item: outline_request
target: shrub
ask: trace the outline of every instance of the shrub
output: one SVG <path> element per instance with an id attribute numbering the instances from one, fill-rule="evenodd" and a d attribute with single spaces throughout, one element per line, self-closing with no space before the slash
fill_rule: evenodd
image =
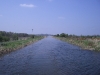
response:
<path id="1" fill-rule="evenodd" d="M 59 34 L 55 35 L 58 37 L 59 37 Z"/>
<path id="2" fill-rule="evenodd" d="M 32 35 L 31 38 L 34 38 L 34 35 Z"/>
<path id="3" fill-rule="evenodd" d="M 0 36 L 0 42 L 4 41 L 3 40 L 2 36 Z"/>
<path id="4" fill-rule="evenodd" d="M 5 41 L 5 42 L 10 40 L 10 38 L 5 36 L 3 37 L 3 41 Z"/>
<path id="5" fill-rule="evenodd" d="M 92 41 L 84 40 L 84 44 L 87 46 L 89 46 L 94 47 L 94 43 Z"/>
<path id="6" fill-rule="evenodd" d="M 15 35 L 11 38 L 14 40 L 18 40 L 18 36 L 16 35 Z"/>
<path id="7" fill-rule="evenodd" d="M 67 35 L 65 33 L 61 33 L 60 36 L 61 37 L 65 37 Z"/>
<path id="8" fill-rule="evenodd" d="M 0 36 L 0 42 L 5 42 L 10 40 L 10 38 L 6 36 Z"/>

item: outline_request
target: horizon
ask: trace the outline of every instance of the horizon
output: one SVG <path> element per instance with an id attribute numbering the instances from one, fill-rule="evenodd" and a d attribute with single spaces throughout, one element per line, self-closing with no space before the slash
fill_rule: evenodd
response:
<path id="1" fill-rule="evenodd" d="M 15 0 L 0 0 L 0 31 L 4 31 L 18 33 L 22 33 L 33 34 L 31 33 L 38 34 L 52 34 L 52 35 L 64 33 L 68 34 L 81 35 L 100 35 L 99 31 L 100 29 L 100 1 L 98 0 L 82 0 L 84 1 L 76 0 L 77 1 L 73 0 L 40 0 L 20 0 L 22 1 L 18 0 L 17 1 Z M 33 33 L 32 31 L 33 28 Z"/>
<path id="2" fill-rule="evenodd" d="M 63 33 L 54 34 L 37 34 L 29 33 L 31 34 L 26 33 L 22 33 L 22 34 L 35 35 L 41 35 L 46 36 L 44 35 L 48 36 L 52 36 L 53 35 L 54 36 L 59 34 L 59 35 Z M 72 34 L 64 33 L 65 34 L 78 36 L 100 36 L 100 35 L 78 35 Z M 12 32 L 11 33 L 19 34 L 21 33 Z M 8 31 L 1 31 L 3 32 L 7 32 L 10 33 Z"/>

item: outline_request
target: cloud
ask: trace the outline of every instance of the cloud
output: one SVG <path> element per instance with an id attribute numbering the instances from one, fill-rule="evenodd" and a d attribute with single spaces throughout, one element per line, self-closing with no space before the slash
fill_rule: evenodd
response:
<path id="1" fill-rule="evenodd" d="M 65 19 L 65 17 L 58 17 L 58 19 Z"/>
<path id="2" fill-rule="evenodd" d="M 35 5 L 31 4 L 20 4 L 21 7 L 28 7 L 32 8 L 33 7 L 37 7 Z"/>

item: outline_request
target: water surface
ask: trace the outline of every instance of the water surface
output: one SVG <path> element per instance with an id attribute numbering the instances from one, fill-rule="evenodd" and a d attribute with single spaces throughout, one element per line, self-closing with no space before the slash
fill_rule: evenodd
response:
<path id="1" fill-rule="evenodd" d="M 69 44 L 65 42 L 63 42 L 52 37 L 48 37 L 38 41 L 38 42 L 24 48 L 11 53 L 4 56 L 0 58 L 0 75 L 100 75 L 100 53 L 98 52 L 91 51 L 85 50 L 83 50 L 76 46 Z"/>

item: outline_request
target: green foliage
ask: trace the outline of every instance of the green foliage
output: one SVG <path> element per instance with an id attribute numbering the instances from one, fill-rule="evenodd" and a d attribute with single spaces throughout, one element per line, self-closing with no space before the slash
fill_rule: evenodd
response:
<path id="1" fill-rule="evenodd" d="M 66 37 L 68 37 L 68 34 L 65 34 Z"/>
<path id="2" fill-rule="evenodd" d="M 10 38 L 5 36 L 3 37 L 3 41 L 5 41 L 5 42 L 10 40 Z"/>
<path id="3" fill-rule="evenodd" d="M 10 38 L 5 36 L 1 36 L 0 34 L 0 42 L 5 42 L 10 40 Z"/>
<path id="4" fill-rule="evenodd" d="M 12 39 L 14 40 L 18 40 L 18 36 L 17 35 L 13 35 Z"/>
<path id="5" fill-rule="evenodd" d="M 31 36 L 25 33 L 16 33 L 3 31 L 0 31 L 0 42 L 4 42 L 8 41 L 12 40 L 10 41 L 17 40 L 20 38 L 26 37 L 26 38 Z"/>
<path id="6" fill-rule="evenodd" d="M 31 34 L 31 38 L 34 38 L 36 36 L 32 35 Z"/>
<path id="7" fill-rule="evenodd" d="M 67 35 L 65 33 L 61 33 L 60 36 L 61 37 L 65 37 Z"/>
<path id="8" fill-rule="evenodd" d="M 84 45 L 94 47 L 94 42 L 86 40 L 83 41 Z"/>
<path id="9" fill-rule="evenodd" d="M 61 32 L 60 37 L 68 37 L 68 34 L 62 33 Z"/>
<path id="10" fill-rule="evenodd" d="M 4 41 L 3 40 L 3 38 L 0 34 L 0 42 Z"/>
<path id="11" fill-rule="evenodd" d="M 59 34 L 55 35 L 58 37 L 59 37 Z"/>
<path id="12" fill-rule="evenodd" d="M 5 51 L 7 49 L 12 49 L 10 50 L 15 49 L 21 48 L 28 45 L 29 44 L 38 40 L 42 39 L 44 37 L 39 36 L 37 37 L 33 38 L 35 39 L 29 38 L 28 38 L 25 40 L 19 40 L 7 42 L 2 43 L 2 45 Z"/>
<path id="13" fill-rule="evenodd" d="M 100 35 L 84 35 L 78 36 L 74 35 L 70 35 L 63 33 L 62 32 L 59 36 L 61 37 L 59 37 L 56 35 L 57 38 L 61 40 L 66 41 L 72 44 L 77 45 L 84 49 L 97 50 L 99 50 L 100 52 Z M 63 39 L 63 37 L 64 37 L 64 38 Z"/>

